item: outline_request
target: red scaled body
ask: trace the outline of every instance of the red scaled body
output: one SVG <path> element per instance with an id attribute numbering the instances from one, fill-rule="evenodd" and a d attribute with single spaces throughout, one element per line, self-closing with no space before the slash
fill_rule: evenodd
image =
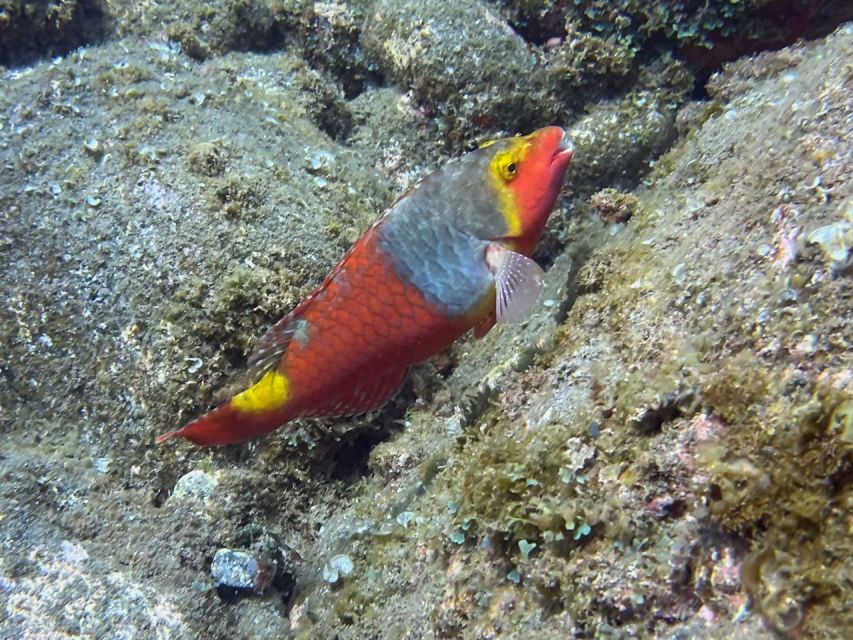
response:
<path id="1" fill-rule="evenodd" d="M 560 129 L 552 126 L 523 138 L 507 139 L 468 155 L 426 178 L 363 235 L 317 289 L 263 337 L 248 361 L 257 380 L 256 384 L 184 428 L 159 436 L 158 443 L 176 435 L 204 445 L 231 443 L 262 435 L 295 418 L 355 415 L 383 405 L 401 385 L 410 366 L 437 353 L 476 325 L 480 335 L 489 329 L 495 318 L 496 281 L 499 293 L 498 313 L 512 301 L 514 289 L 525 281 L 524 268 L 537 266 L 522 255 L 531 253 L 558 192 L 572 150 Z"/>
<path id="2" fill-rule="evenodd" d="M 375 231 L 371 228 L 342 262 L 336 274 L 319 289 L 300 315 L 315 329 L 308 344 L 302 345 L 294 339 L 281 360 L 281 370 L 288 373 L 296 395 L 293 399 L 295 415 L 331 416 L 357 414 L 374 408 L 386 400 L 401 385 L 409 365 L 424 360 L 443 349 L 470 328 L 468 321 L 451 319 L 426 300 L 416 287 L 403 282 L 375 240 Z"/>

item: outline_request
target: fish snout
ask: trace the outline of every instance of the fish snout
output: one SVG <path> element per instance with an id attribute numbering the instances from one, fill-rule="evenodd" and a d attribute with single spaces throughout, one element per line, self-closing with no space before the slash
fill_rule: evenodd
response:
<path id="1" fill-rule="evenodd" d="M 551 164 L 560 163 L 564 169 L 567 166 L 574 152 L 574 146 L 570 138 L 568 132 L 564 129 L 560 128 L 560 136 L 557 143 L 552 157 Z"/>

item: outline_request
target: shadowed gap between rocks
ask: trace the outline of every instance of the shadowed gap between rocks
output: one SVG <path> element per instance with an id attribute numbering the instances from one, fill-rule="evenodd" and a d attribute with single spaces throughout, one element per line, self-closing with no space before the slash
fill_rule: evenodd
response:
<path id="1" fill-rule="evenodd" d="M 729 16 L 730 23 L 704 32 L 679 34 L 666 32 L 663 23 L 656 26 L 649 24 L 645 41 L 637 43 L 637 58 L 634 65 L 638 69 L 662 52 L 669 51 L 688 64 L 695 77 L 693 99 L 706 99 L 705 84 L 710 76 L 721 69 L 723 65 L 745 55 L 778 50 L 793 44 L 798 39 L 812 40 L 825 37 L 843 23 L 853 19 L 853 5 L 845 0 L 825 0 L 821 2 L 806 2 L 795 0 L 775 0 L 750 12 L 745 9 L 743 15 Z M 606 33 L 607 28 L 614 29 L 614 37 L 620 28 L 610 24 L 594 25 L 596 13 L 604 21 L 604 9 L 595 2 L 575 2 L 577 15 L 569 15 L 573 8 L 563 3 L 545 4 L 526 14 L 505 0 L 495 0 L 494 4 L 502 8 L 508 24 L 529 44 L 539 47 L 557 46 L 567 35 L 567 20 L 580 20 L 580 24 L 590 23 L 581 33 Z M 631 18 L 626 33 L 633 31 L 647 11 L 629 6 L 619 13 Z M 685 21 L 700 14 L 700 7 L 686 9 Z M 751 31 L 737 26 L 739 22 L 746 25 L 752 22 L 760 26 Z M 671 31 L 675 28 L 677 19 L 674 13 L 669 19 L 676 22 L 669 25 Z M 705 3 L 705 10 L 713 3 Z"/>
<path id="2" fill-rule="evenodd" d="M 102 42 L 110 35 L 110 20 L 105 6 L 101 0 L 77 0 L 79 1 L 54 3 L 44 2 L 9 2 L 0 8 L 0 41 L 0 64 L 15 67 L 22 66 L 35 62 L 38 58 L 63 55 L 80 46 Z"/>

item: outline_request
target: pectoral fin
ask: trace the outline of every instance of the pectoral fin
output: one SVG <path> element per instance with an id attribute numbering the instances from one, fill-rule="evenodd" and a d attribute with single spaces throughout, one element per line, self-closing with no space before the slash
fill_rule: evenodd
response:
<path id="1" fill-rule="evenodd" d="M 545 274 L 536 262 L 524 255 L 510 250 L 498 244 L 491 244 L 486 253 L 486 260 L 495 279 L 496 291 L 496 318 L 498 323 L 514 323 L 523 321 L 531 312 L 538 298 Z"/>

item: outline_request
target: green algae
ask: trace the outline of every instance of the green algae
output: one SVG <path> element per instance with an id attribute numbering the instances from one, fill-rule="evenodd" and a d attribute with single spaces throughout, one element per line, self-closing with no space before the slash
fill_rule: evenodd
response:
<path id="1" fill-rule="evenodd" d="M 563 26 L 570 36 L 575 32 L 595 37 L 612 46 L 617 45 L 635 53 L 653 45 L 657 39 L 664 38 L 681 47 L 693 46 L 703 49 L 711 49 L 722 39 L 751 42 L 776 41 L 782 37 L 777 26 L 767 22 L 764 10 L 775 3 L 765 0 L 724 0 L 707 2 L 695 1 L 675 3 L 667 2 L 638 2 L 634 0 L 621 0 L 617 2 L 606 2 L 602 0 L 580 0 L 571 3 L 543 2 L 532 2 L 528 0 L 500 0 L 512 23 L 524 32 L 529 29 L 532 36 L 544 33 L 556 37 L 562 36 Z M 795 13 L 808 8 L 806 2 L 792 2 L 785 10 Z"/>
<path id="2" fill-rule="evenodd" d="M 252 214 L 257 208 L 264 198 L 264 194 L 257 179 L 252 176 L 229 175 L 214 182 L 213 191 L 215 196 L 210 205 L 211 209 L 215 211 L 221 211 L 222 215 L 229 218 L 242 218 Z"/>
<path id="3" fill-rule="evenodd" d="M 486 537 L 506 550 L 508 557 L 519 553 L 524 561 L 536 544 L 543 544 L 563 555 L 583 542 L 599 519 L 599 508 L 584 496 L 589 493 L 588 479 L 583 470 L 594 455 L 594 450 L 569 437 L 573 431 L 565 426 L 553 424 L 536 431 L 520 433 L 495 416 L 486 415 L 477 430 L 468 434 L 465 459 L 449 466 L 441 477 L 442 492 L 453 497 L 455 508 L 454 522 L 476 538 Z M 585 452 L 578 462 L 573 462 L 572 454 L 580 446 Z"/>

